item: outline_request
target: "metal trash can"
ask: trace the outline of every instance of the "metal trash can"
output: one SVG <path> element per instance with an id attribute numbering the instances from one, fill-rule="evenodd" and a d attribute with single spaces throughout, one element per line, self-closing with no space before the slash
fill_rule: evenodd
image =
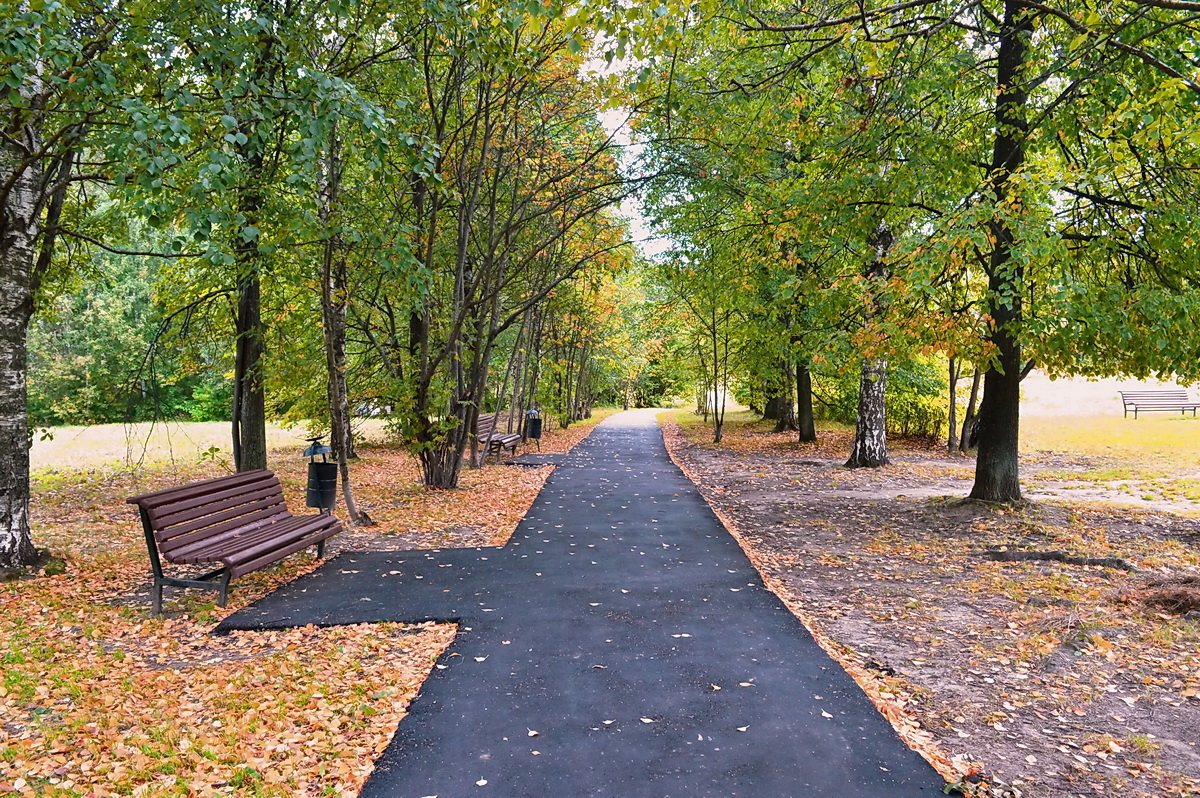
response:
<path id="1" fill-rule="evenodd" d="M 531 409 L 525 412 L 525 433 L 524 437 L 526 440 L 531 439 L 535 440 L 540 451 L 540 439 L 542 436 L 542 429 L 543 421 L 538 410 Z"/>
<path id="2" fill-rule="evenodd" d="M 338 473 L 338 466 L 336 462 L 327 462 L 327 455 L 333 451 L 330 447 L 321 443 L 322 437 L 306 439 L 311 443 L 302 456 L 309 457 L 306 499 L 306 506 L 319 509 L 323 513 L 331 512 L 335 504 Z M 318 455 L 322 457 L 321 461 L 315 460 Z"/>

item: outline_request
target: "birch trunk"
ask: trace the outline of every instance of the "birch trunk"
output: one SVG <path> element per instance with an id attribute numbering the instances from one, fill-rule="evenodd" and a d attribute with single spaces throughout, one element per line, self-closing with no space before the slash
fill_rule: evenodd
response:
<path id="1" fill-rule="evenodd" d="M 29 527 L 29 436 L 26 381 L 27 369 L 26 336 L 33 307 L 34 267 L 39 229 L 39 196 L 43 173 L 38 162 L 27 163 L 20 148 L 0 144 L 0 179 L 15 177 L 0 209 L 0 364 L 0 568 L 17 567 L 34 563 L 38 556 Z M 37 140 L 28 142 L 32 151 L 37 149 Z"/>
<path id="2" fill-rule="evenodd" d="M 887 465 L 889 461 L 887 452 L 885 403 L 887 374 L 887 362 L 882 360 L 863 361 L 861 372 L 858 417 L 855 440 L 851 455 L 845 465 L 847 468 L 880 467 Z"/>
<path id="3" fill-rule="evenodd" d="M 882 467 L 888 464 L 885 406 L 887 362 L 881 359 L 865 359 L 861 365 L 860 388 L 855 439 L 851 455 L 846 464 L 847 468 L 872 467 Z M 895 240 L 885 220 L 881 221 L 876 228 L 869 243 L 875 251 L 875 259 L 866 267 L 865 274 L 871 286 L 870 307 L 868 321 L 878 316 L 883 312 L 877 286 L 889 278 L 889 270 L 885 258 Z"/>

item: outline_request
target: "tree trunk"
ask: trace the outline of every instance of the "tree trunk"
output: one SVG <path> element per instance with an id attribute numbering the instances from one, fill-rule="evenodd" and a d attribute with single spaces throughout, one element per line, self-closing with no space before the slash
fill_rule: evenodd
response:
<path id="1" fill-rule="evenodd" d="M 989 337 L 997 352 L 986 373 L 978 423 L 979 449 L 971 498 L 997 502 L 1014 502 L 1022 499 L 1018 463 L 1019 420 L 1019 389 L 1023 362 L 1019 337 L 1022 323 L 1022 296 L 1025 289 L 1025 273 L 1020 261 L 1012 257 L 1014 235 L 1006 219 L 996 212 L 988 224 L 992 245 L 988 261 L 989 289 L 988 295 Z M 1034 25 L 1033 13 L 1021 0 L 1006 0 L 997 60 L 996 130 L 990 178 L 997 207 L 1009 200 L 1008 182 L 1025 162 L 1025 141 L 1028 129 L 1026 114 L 1027 95 L 1023 73 Z"/>
<path id="2" fill-rule="evenodd" d="M 359 510 L 354 496 L 350 476 L 349 461 L 353 455 L 353 438 L 346 370 L 346 324 L 349 289 L 346 263 L 340 235 L 331 231 L 323 247 L 321 286 L 323 333 L 327 372 L 327 393 L 330 427 L 330 443 L 339 466 L 344 501 L 351 523 L 357 526 L 374 525 L 369 516 Z M 335 133 L 331 138 L 322 173 L 320 220 L 324 228 L 331 230 L 341 177 L 340 144 Z"/>
<path id="3" fill-rule="evenodd" d="M 38 195 L 42 172 L 39 162 L 25 164 L 19 149 L 0 144 L 0 180 L 22 169 L 6 197 L 0 214 L 0 568 L 17 567 L 34 563 L 38 555 L 29 526 L 29 434 L 26 385 L 27 367 L 26 337 L 33 306 L 35 253 L 39 228 Z"/>
<path id="4" fill-rule="evenodd" d="M 799 442 L 817 442 L 815 427 L 811 378 L 811 373 L 807 362 L 799 362 L 796 367 L 797 412 L 796 419 Z"/>
<path id="5" fill-rule="evenodd" d="M 239 240 L 233 243 L 238 279 L 238 300 L 235 324 L 236 343 L 235 348 L 233 439 L 235 468 L 240 472 L 267 468 L 265 394 L 265 328 L 261 311 L 261 280 L 263 260 L 256 237 L 248 241 Z M 263 153 L 242 144 L 237 151 L 245 165 L 246 173 L 241 184 L 237 206 L 247 225 L 261 228 L 259 220 L 264 203 L 262 187 L 265 183 Z"/>
<path id="6" fill-rule="evenodd" d="M 889 462 L 887 449 L 885 400 L 886 394 L 887 362 L 882 360 L 867 360 L 862 363 L 856 432 L 853 450 L 844 467 L 851 468 L 886 466 Z"/>
<path id="7" fill-rule="evenodd" d="M 780 364 L 783 382 L 783 390 L 778 398 L 779 402 L 777 421 L 773 432 L 797 431 L 798 427 L 792 392 L 795 386 L 794 369 L 792 362 L 788 359 L 784 359 Z"/>
<path id="8" fill-rule="evenodd" d="M 959 451 L 966 454 L 974 445 L 973 439 L 975 438 L 977 414 L 976 410 L 982 378 L 982 371 L 976 366 L 973 374 L 972 383 L 967 406 L 964 415 L 961 432 L 959 439 Z"/>
<path id="9" fill-rule="evenodd" d="M 451 403 L 453 410 L 450 414 L 458 421 L 458 426 L 444 433 L 438 432 L 437 426 L 424 416 L 418 417 L 414 436 L 418 449 L 418 458 L 421 464 L 424 485 L 429 488 L 448 490 L 457 488 L 464 457 L 469 443 L 473 438 L 478 415 L 472 392 L 466 390 L 459 400 Z"/>
<path id="10" fill-rule="evenodd" d="M 577 422 L 582 420 L 590 414 L 590 398 L 587 386 L 590 379 L 591 367 L 590 351 L 591 343 L 588 339 L 584 344 L 580 360 L 580 364 L 574 392 L 575 404 L 572 421 Z"/>
<path id="11" fill-rule="evenodd" d="M 983 394 L 977 422 L 979 448 L 977 457 L 975 481 L 970 498 L 996 502 L 1017 502 L 1022 498 L 1019 480 L 1018 458 L 1019 420 L 1019 399 L 1021 358 L 1019 348 L 1010 336 L 998 330 L 993 332 L 993 341 L 998 347 L 997 359 L 999 363 L 985 372 Z"/>
<path id="12" fill-rule="evenodd" d="M 952 454 L 957 453 L 958 430 L 957 419 L 957 384 L 961 371 L 961 361 L 952 356 L 948 362 L 948 397 L 949 401 L 948 414 L 948 424 L 947 453 Z"/>
<path id="13" fill-rule="evenodd" d="M 724 386 L 721 380 L 721 368 L 719 325 L 715 309 L 712 314 L 711 340 L 712 345 L 713 425 L 713 444 L 721 444 L 723 436 L 724 410 Z"/>
<path id="14" fill-rule="evenodd" d="M 863 361 L 861 369 L 860 388 L 855 440 L 850 457 L 845 465 L 849 468 L 868 467 L 880 467 L 888 464 L 885 404 L 887 362 L 881 359 Z M 875 259 L 864 269 L 871 295 L 868 322 L 883 313 L 876 287 L 890 275 L 885 258 L 895 240 L 885 220 L 881 220 L 873 231 L 869 243 L 875 252 Z"/>
<path id="15" fill-rule="evenodd" d="M 419 456 L 422 468 L 423 482 L 429 488 L 448 490 L 457 488 L 463 453 L 454 451 L 446 447 L 442 446 L 431 450 L 422 450 Z"/>
<path id="16" fill-rule="evenodd" d="M 265 329 L 261 316 L 261 282 L 256 268 L 239 282 L 239 291 L 236 322 L 236 349 L 234 383 L 234 457 L 236 470 L 242 472 L 266 468 L 265 394 L 263 376 L 265 347 L 264 342 Z"/>

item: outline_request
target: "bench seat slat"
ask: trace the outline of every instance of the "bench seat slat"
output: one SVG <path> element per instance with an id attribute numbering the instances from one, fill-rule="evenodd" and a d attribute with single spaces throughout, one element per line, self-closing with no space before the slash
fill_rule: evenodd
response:
<path id="1" fill-rule="evenodd" d="M 1170 408 L 1172 409 L 1184 407 L 1192 407 L 1196 406 L 1200 403 L 1190 402 L 1168 401 L 1149 401 L 1141 400 L 1133 404 L 1140 408 Z"/>
<path id="2" fill-rule="evenodd" d="M 273 544 L 285 545 L 298 537 L 302 537 L 312 530 L 329 526 L 328 517 L 316 516 L 292 517 L 285 520 L 235 531 L 217 539 L 207 541 L 174 558 L 176 562 L 192 564 L 207 562 L 223 562 L 227 565 L 238 563 L 278 547 Z"/>
<path id="3" fill-rule="evenodd" d="M 239 576 L 257 569 L 303 549 L 316 544 L 336 534 L 338 530 L 325 528 L 318 530 L 279 549 L 275 550 L 259 558 L 235 565 L 230 568 L 231 576 Z"/>

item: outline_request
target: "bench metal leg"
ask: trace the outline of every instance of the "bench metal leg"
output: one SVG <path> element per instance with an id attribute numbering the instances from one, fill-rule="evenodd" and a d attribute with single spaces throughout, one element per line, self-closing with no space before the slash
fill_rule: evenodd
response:
<path id="1" fill-rule="evenodd" d="M 326 541 L 323 539 L 316 544 L 316 557 L 319 559 L 323 559 L 325 555 L 325 545 Z"/>
<path id="2" fill-rule="evenodd" d="M 152 609 L 155 616 L 162 616 L 163 588 L 167 586 L 186 588 L 198 588 L 218 591 L 218 606 L 225 607 L 227 603 L 231 573 L 227 567 L 190 579 L 183 579 L 165 576 L 156 576 L 152 590 Z"/>
<path id="3" fill-rule="evenodd" d="M 230 578 L 230 570 L 225 569 L 219 583 L 219 598 L 218 605 L 223 608 L 227 606 L 228 590 Z"/>

